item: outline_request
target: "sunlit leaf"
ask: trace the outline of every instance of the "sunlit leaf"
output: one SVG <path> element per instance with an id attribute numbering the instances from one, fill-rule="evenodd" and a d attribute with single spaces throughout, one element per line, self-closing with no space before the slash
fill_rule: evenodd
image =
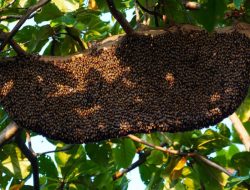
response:
<path id="1" fill-rule="evenodd" d="M 5 145 L 1 151 L 0 155 L 1 164 L 0 162 L 0 167 L 2 171 L 5 171 L 13 176 L 18 177 L 16 178 L 22 179 L 26 178 L 30 173 L 30 169 L 31 169 L 30 163 L 26 157 L 22 154 L 19 148 L 12 144 L 7 144 L 9 145 Z"/>
<path id="2" fill-rule="evenodd" d="M 187 158 L 186 157 L 182 157 L 178 162 L 174 168 L 173 169 L 170 175 L 170 179 L 173 180 L 175 180 L 179 178 L 182 173 L 182 171 L 187 161 Z"/>
<path id="3" fill-rule="evenodd" d="M 59 8 L 61 12 L 69 12 L 74 11 L 79 8 L 79 3 L 75 0 L 63 0 L 65 1 L 59 0 L 52 0 L 51 2 L 55 3 L 55 5 Z"/>
<path id="4" fill-rule="evenodd" d="M 238 114 L 241 121 L 243 122 L 247 122 L 250 118 L 250 91 L 249 89 L 248 94 L 244 101 L 241 105 L 237 110 L 237 114 Z"/>

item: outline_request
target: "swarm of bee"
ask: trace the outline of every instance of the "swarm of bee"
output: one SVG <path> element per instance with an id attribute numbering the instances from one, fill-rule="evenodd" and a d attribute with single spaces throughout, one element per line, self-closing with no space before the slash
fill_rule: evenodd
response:
<path id="1" fill-rule="evenodd" d="M 12 118 L 21 126 L 44 135 L 53 139 L 58 139 L 68 143 L 76 143 L 91 142 L 124 136 L 133 133 L 146 133 L 157 131 L 177 132 L 203 128 L 217 123 L 234 112 L 246 96 L 250 80 L 250 41 L 247 36 L 236 31 L 228 32 L 215 32 L 210 34 L 200 29 L 192 30 L 175 29 L 160 32 L 150 31 L 121 37 L 106 46 L 102 44 L 94 50 L 68 59 L 47 59 L 29 56 L 0 64 L 0 101 Z"/>

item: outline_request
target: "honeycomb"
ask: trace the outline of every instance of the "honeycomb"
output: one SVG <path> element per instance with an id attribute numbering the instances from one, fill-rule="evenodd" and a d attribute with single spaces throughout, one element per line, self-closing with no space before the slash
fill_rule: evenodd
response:
<path id="1" fill-rule="evenodd" d="M 157 32 L 146 32 L 123 36 L 111 43 L 107 47 L 101 46 L 81 55 L 70 58 L 45 59 L 37 56 L 17 57 L 11 60 L 0 63 L 0 102 L 12 118 L 21 126 L 53 139 L 59 140 L 69 143 L 85 143 L 120 137 L 135 133 L 150 133 L 155 131 L 172 132 L 186 131 L 208 127 L 217 123 L 235 111 L 246 96 L 250 80 L 250 42 L 249 37 L 236 31 L 208 33 L 202 30 L 190 30 L 176 29 Z"/>

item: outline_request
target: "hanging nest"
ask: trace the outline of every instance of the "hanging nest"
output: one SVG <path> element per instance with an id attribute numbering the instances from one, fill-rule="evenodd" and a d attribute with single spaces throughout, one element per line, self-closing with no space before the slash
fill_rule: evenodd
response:
<path id="1" fill-rule="evenodd" d="M 250 81 L 250 53 L 249 26 L 243 24 L 236 28 L 225 29 L 210 34 L 203 30 L 196 27 L 186 25 L 178 27 L 173 27 L 165 31 L 147 31 L 128 36 L 113 37 L 99 44 L 90 51 L 83 54 L 64 58 L 37 57 L 33 56 L 7 60 L 0 62 L 0 101 L 12 118 L 21 126 L 44 135 L 53 139 L 57 139 L 70 143 L 76 143 L 91 142 L 123 136 L 133 133 L 146 133 L 157 131 L 177 132 L 203 128 L 217 123 L 234 112 L 241 103 L 246 95 Z"/>

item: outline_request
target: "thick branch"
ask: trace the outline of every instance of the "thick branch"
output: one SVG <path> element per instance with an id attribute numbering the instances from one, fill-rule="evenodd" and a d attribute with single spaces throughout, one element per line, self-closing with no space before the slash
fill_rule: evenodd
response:
<path id="1" fill-rule="evenodd" d="M 0 148 L 3 145 L 15 136 L 19 128 L 17 124 L 16 123 L 12 121 L 2 132 L 1 130 L 0 137 Z"/>
<path id="2" fill-rule="evenodd" d="M 31 152 L 25 144 L 25 143 L 22 138 L 21 135 L 22 131 L 20 131 L 16 137 L 16 141 L 17 145 L 30 162 L 32 167 L 33 172 L 33 176 L 34 190 L 38 190 L 40 189 L 39 180 L 39 170 L 37 157 Z"/>
<path id="3" fill-rule="evenodd" d="M 250 151 L 250 137 L 248 133 L 242 123 L 238 117 L 236 113 L 234 113 L 229 117 L 233 124 L 235 129 L 239 136 L 239 137 L 244 145 L 247 151 Z"/>
<path id="4" fill-rule="evenodd" d="M 117 21 L 118 22 L 119 22 L 121 26 L 126 33 L 126 34 L 130 34 L 134 33 L 134 31 L 132 27 L 131 27 L 129 23 L 122 14 L 122 13 L 117 10 L 113 1 L 114 0 L 106 0 L 107 3 L 111 13 Z"/>
<path id="5" fill-rule="evenodd" d="M 177 150 L 167 149 L 160 146 L 154 145 L 143 140 L 133 135 L 128 135 L 128 137 L 134 141 L 148 146 L 152 148 L 163 152 L 169 154 L 183 156 L 187 156 L 197 158 L 199 159 L 208 165 L 230 176 L 232 176 L 232 173 L 231 173 L 224 168 L 201 155 L 196 153 L 189 153 L 181 152 Z"/>
<path id="6" fill-rule="evenodd" d="M 7 43 L 9 43 L 9 42 L 12 38 L 17 32 L 23 24 L 30 16 L 31 14 L 41 7 L 48 3 L 51 0 L 41 0 L 36 4 L 34 5 L 29 8 L 28 9 L 27 11 L 22 17 L 12 30 L 7 37 L 2 43 L 0 47 L 0 53 L 3 50 Z"/>

